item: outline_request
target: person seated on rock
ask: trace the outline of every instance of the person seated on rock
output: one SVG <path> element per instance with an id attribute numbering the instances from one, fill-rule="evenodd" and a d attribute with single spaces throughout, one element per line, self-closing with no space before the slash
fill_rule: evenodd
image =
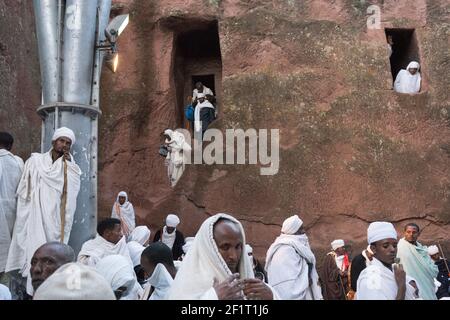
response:
<path id="1" fill-rule="evenodd" d="M 419 93 L 421 86 L 421 76 L 419 71 L 420 67 L 419 63 L 415 61 L 411 61 L 407 66 L 406 70 L 402 69 L 399 72 L 394 83 L 394 90 L 399 93 L 414 94 Z"/>

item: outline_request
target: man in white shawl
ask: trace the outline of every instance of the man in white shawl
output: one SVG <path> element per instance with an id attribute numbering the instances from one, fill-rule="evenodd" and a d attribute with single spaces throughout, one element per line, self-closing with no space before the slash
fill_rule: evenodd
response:
<path id="1" fill-rule="evenodd" d="M 321 289 L 319 283 L 319 278 L 316 269 L 316 260 L 314 255 L 310 248 L 308 240 L 303 227 L 303 222 L 297 214 L 286 219 L 283 223 L 280 235 L 270 247 L 266 256 L 266 267 L 269 284 L 276 290 L 281 299 L 288 300 L 322 300 Z"/>
<path id="2" fill-rule="evenodd" d="M 197 97 L 198 97 L 198 102 L 195 108 L 194 115 L 194 129 L 195 129 L 194 133 L 197 134 L 204 133 L 207 129 L 209 125 L 213 120 L 215 112 L 215 108 L 213 104 L 206 99 L 206 95 L 200 92 Z"/>
<path id="3" fill-rule="evenodd" d="M 437 300 L 434 280 L 437 276 L 439 271 L 437 266 L 434 263 L 428 254 L 427 247 L 420 244 L 417 240 L 420 234 L 420 230 L 418 224 L 410 223 L 404 227 L 404 238 L 400 239 L 398 246 L 397 256 L 403 265 L 404 269 L 407 274 L 415 279 L 419 289 L 420 298 L 427 300 Z"/>
<path id="4" fill-rule="evenodd" d="M 191 150 L 191 146 L 185 140 L 185 136 L 181 132 L 173 131 L 169 129 L 164 130 L 165 142 L 166 146 L 167 144 L 168 151 L 165 162 L 168 168 L 168 176 L 171 186 L 174 187 L 183 174 L 187 160 L 190 155 Z"/>
<path id="5" fill-rule="evenodd" d="M 22 159 L 12 154 L 11 151 L 14 140 L 10 134 L 5 132 L 0 132 L 0 283 L 6 283 L 6 276 L 4 281 L 2 280 L 7 261 L 8 252 L 10 247 L 16 214 L 16 192 L 22 173 L 24 164 Z"/>
<path id="6" fill-rule="evenodd" d="M 130 261 L 121 255 L 110 255 L 101 259 L 96 265 L 96 270 L 108 281 L 118 300 L 139 300 L 143 292 L 142 288 L 138 283 L 133 269 L 129 262 Z"/>
<path id="7" fill-rule="evenodd" d="M 408 279 L 402 265 L 394 263 L 397 252 L 397 233 L 393 225 L 387 222 L 374 222 L 369 225 L 367 233 L 368 242 L 374 255 L 371 262 L 361 273 L 357 282 L 357 291 L 355 297 L 356 300 L 415 300 L 414 294 L 415 290 L 409 283 L 413 279 Z"/>
<path id="8" fill-rule="evenodd" d="M 143 251 L 148 245 L 150 238 L 151 233 L 150 229 L 146 226 L 137 226 L 133 231 L 130 236 L 130 240 L 127 244 L 128 249 L 133 263 L 133 267 L 140 265 L 141 255 Z"/>
<path id="9" fill-rule="evenodd" d="M 173 300 L 220 300 L 253 299 L 270 300 L 277 297 L 276 292 L 259 279 L 255 279 L 252 267 L 245 251 L 245 234 L 241 223 L 230 215 L 221 213 L 206 219 L 201 226 L 175 278 L 167 298 Z"/>
<path id="10" fill-rule="evenodd" d="M 421 86 L 421 76 L 419 71 L 420 67 L 419 62 L 413 61 L 408 64 L 407 68 L 399 71 L 395 80 L 394 84 L 394 88 L 396 92 L 410 94 L 415 94 L 420 92 Z"/>
<path id="11" fill-rule="evenodd" d="M 125 236 L 128 239 L 135 227 L 135 214 L 134 209 L 132 203 L 128 201 L 128 197 L 126 191 L 121 191 L 118 195 L 112 209 L 112 213 L 111 217 L 119 219 L 121 222 L 122 232 Z"/>
<path id="12" fill-rule="evenodd" d="M 193 91 L 192 99 L 192 103 L 193 102 L 197 99 L 199 94 L 208 95 L 208 94 L 213 96 L 214 95 L 213 91 L 209 88 L 205 86 L 204 86 L 202 82 L 197 82 Z"/>
<path id="13" fill-rule="evenodd" d="M 76 207 L 76 201 L 80 186 L 80 169 L 69 152 L 71 147 L 75 142 L 75 135 L 71 129 L 63 127 L 56 130 L 52 138 L 52 148 L 45 154 L 35 153 L 26 161 L 23 173 L 17 191 L 18 200 L 17 205 L 17 214 L 5 272 L 18 270 L 22 277 L 27 277 L 27 293 L 32 295 L 32 288 L 29 274 L 31 257 L 37 249 L 46 242 L 57 241 L 67 243 L 69 239 Z"/>
<path id="14" fill-rule="evenodd" d="M 130 256 L 125 237 L 122 233 L 120 220 L 113 218 L 107 218 L 100 222 L 97 227 L 97 233 L 96 238 L 86 241 L 83 245 L 78 255 L 77 261 L 85 265 L 93 267 L 103 258 L 110 255 L 122 255 L 128 260 L 131 266 L 133 264 Z"/>
<path id="15" fill-rule="evenodd" d="M 156 242 L 149 245 L 143 252 L 141 256 L 141 264 L 144 269 L 148 279 L 144 287 L 144 293 L 141 300 L 164 300 L 166 297 L 176 275 L 177 271 L 172 258 L 172 252 L 163 242 Z"/>

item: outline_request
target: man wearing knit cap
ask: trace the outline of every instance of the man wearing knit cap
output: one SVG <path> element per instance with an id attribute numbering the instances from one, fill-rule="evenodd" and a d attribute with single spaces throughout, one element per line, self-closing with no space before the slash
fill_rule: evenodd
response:
<path id="1" fill-rule="evenodd" d="M 357 282 L 356 300 L 414 300 L 414 294 L 415 288 L 410 285 L 406 278 L 406 274 L 401 264 L 394 264 L 397 252 L 397 233 L 393 225 L 387 222 L 374 222 L 369 225 L 367 232 L 368 243 L 371 250 L 374 254 L 371 264 L 362 271 Z"/>
<path id="2" fill-rule="evenodd" d="M 436 293 L 437 298 L 439 299 L 447 297 L 450 297 L 450 266 L 447 260 L 441 257 L 440 254 L 439 249 L 436 245 L 428 246 L 428 253 L 430 257 L 438 268 L 439 272 L 437 278 L 436 278 L 441 284 L 438 289 Z"/>
<path id="3" fill-rule="evenodd" d="M 180 221 L 177 215 L 173 214 L 169 214 L 166 219 L 166 222 L 164 227 L 156 233 L 153 242 L 161 241 L 169 247 L 172 251 L 174 260 L 178 260 L 182 257 L 183 253 L 183 245 L 185 245 L 185 241 L 184 236 L 180 231 L 176 229 Z"/>
<path id="4" fill-rule="evenodd" d="M 10 249 L 8 255 L 6 272 L 19 270 L 20 274 L 19 282 L 28 277 L 27 286 L 27 294 L 32 295 L 33 291 L 29 274 L 32 255 L 44 243 L 55 241 L 67 243 L 70 236 L 76 205 L 76 201 L 80 187 L 80 179 L 81 171 L 70 153 L 70 148 L 76 141 L 74 132 L 70 128 L 62 127 L 55 131 L 52 140 L 52 147 L 47 153 L 33 153 L 25 164 L 22 176 L 17 189 L 17 215 Z"/>
<path id="5" fill-rule="evenodd" d="M 319 278 L 316 269 L 316 260 L 314 255 L 310 248 L 308 239 L 305 233 L 302 220 L 296 214 L 286 219 L 283 223 L 280 235 L 270 247 L 266 256 L 266 267 L 269 285 L 276 291 L 281 299 L 286 300 L 321 300 L 322 296 L 319 284 Z"/>
<path id="6" fill-rule="evenodd" d="M 419 288 L 420 298 L 427 300 L 436 300 L 435 279 L 438 274 L 438 268 L 428 254 L 427 247 L 418 242 L 418 238 L 420 234 L 420 229 L 418 225 L 414 223 L 408 223 L 404 228 L 404 237 L 398 241 L 397 256 L 400 259 L 402 264 L 407 275 L 413 277 L 416 281 Z"/>
<path id="7" fill-rule="evenodd" d="M 323 262 L 323 266 L 321 271 L 322 291 L 325 300 L 345 300 L 348 287 L 348 274 L 349 260 L 345 248 L 345 243 L 343 239 L 338 239 L 331 242 L 332 251 L 327 254 Z"/>

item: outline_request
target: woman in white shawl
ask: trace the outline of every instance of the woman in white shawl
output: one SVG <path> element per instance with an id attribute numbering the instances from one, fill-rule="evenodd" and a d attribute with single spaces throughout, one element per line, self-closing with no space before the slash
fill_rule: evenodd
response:
<path id="1" fill-rule="evenodd" d="M 168 153 L 166 159 L 166 164 L 168 167 L 168 176 L 172 187 L 174 187 L 183 174 L 185 168 L 186 158 L 191 150 L 191 146 L 186 142 L 183 134 L 179 132 L 168 129 L 164 130 L 164 135 L 166 138 L 165 142 L 168 147 Z"/>
<path id="2" fill-rule="evenodd" d="M 394 87 L 395 91 L 401 93 L 414 94 L 419 92 L 421 87 L 421 76 L 419 71 L 420 67 L 419 62 L 413 61 L 408 64 L 406 69 L 400 70 L 398 74 L 394 83 Z"/>
<path id="3" fill-rule="evenodd" d="M 269 292 L 267 299 L 276 298 L 276 293 L 259 279 L 254 279 L 254 273 L 245 249 L 245 235 L 241 222 L 226 214 L 221 213 L 211 217 L 204 221 L 191 245 L 175 278 L 168 295 L 169 300 L 184 300 L 188 299 L 199 300 L 237 299 L 242 298 L 252 299 L 265 298 Z M 233 263 L 228 255 L 225 262 L 223 255 L 227 250 L 235 254 L 241 253 L 235 259 Z M 224 287 L 230 291 L 224 294 Z M 260 295 L 262 290 L 266 295 Z M 219 236 L 219 224 L 221 229 Z M 228 236 L 224 236 L 227 231 Z"/>
<path id="4" fill-rule="evenodd" d="M 120 191 L 118 195 L 112 209 L 112 218 L 116 218 L 121 220 L 122 231 L 128 240 L 131 233 L 135 227 L 135 214 L 134 209 L 132 203 L 128 201 L 128 197 L 126 192 Z"/>
<path id="5" fill-rule="evenodd" d="M 119 300 L 139 300 L 143 292 L 143 290 L 138 283 L 132 267 L 127 259 L 120 255 L 111 255 L 101 259 L 96 265 L 96 269 L 108 282 Z"/>
<path id="6" fill-rule="evenodd" d="M 151 232 L 147 226 L 137 226 L 133 231 L 130 236 L 130 240 L 127 244 L 128 250 L 129 250 L 130 256 L 133 262 L 133 267 L 140 265 L 140 261 L 142 252 L 148 244 L 150 239 Z"/>

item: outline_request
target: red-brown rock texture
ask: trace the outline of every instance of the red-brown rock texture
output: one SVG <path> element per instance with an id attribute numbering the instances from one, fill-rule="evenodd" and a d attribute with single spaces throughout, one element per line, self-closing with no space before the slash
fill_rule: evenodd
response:
<path id="1" fill-rule="evenodd" d="M 450 5 L 447 0 L 399 0 L 395 1 L 315 0 L 242 1 L 238 0 L 161 1 L 123 0 L 115 1 L 116 11 L 130 13 L 130 24 L 119 40 L 121 59 L 118 73 L 114 75 L 105 71 L 102 81 L 102 117 L 100 123 L 99 204 L 100 216 L 108 216 L 118 191 L 126 189 L 136 209 L 139 224 L 147 224 L 154 230 L 161 226 L 167 213 L 178 212 L 182 222 L 179 228 L 188 236 L 192 236 L 204 219 L 217 212 L 228 212 L 243 222 L 257 256 L 262 257 L 280 230 L 281 223 L 288 215 L 299 214 L 305 222 L 312 246 L 318 256 L 324 253 L 333 239 L 342 238 L 352 244 L 355 253 L 365 245 L 366 229 L 370 221 L 385 220 L 394 222 L 399 232 L 405 223 L 414 221 L 423 228 L 421 239 L 425 244 L 440 241 L 450 249 L 450 162 L 449 31 Z M 174 190 L 169 187 L 163 159 L 158 155 L 161 131 L 167 127 L 178 127 L 181 123 L 181 113 L 177 101 L 188 92 L 180 92 L 180 75 L 186 76 L 184 86 L 189 87 L 189 66 L 182 70 L 177 62 L 181 55 L 177 40 L 186 32 L 199 29 L 214 21 L 218 23 L 221 58 L 212 63 L 211 73 L 219 74 L 216 61 L 221 60 L 222 68 L 218 83 L 220 98 L 220 118 L 211 126 L 223 130 L 230 128 L 280 129 L 280 170 L 275 176 L 261 176 L 257 165 L 190 165 Z M 384 28 L 414 28 L 422 67 L 423 91 L 414 97 L 393 93 Z M 375 3 L 381 8 L 381 29 L 368 29 L 366 8 Z M 35 39 L 28 39 L 25 47 L 36 53 Z M 37 70 L 27 69 L 20 73 L 27 80 Z M 32 123 L 22 114 L 17 121 Z M 38 105 L 39 99 L 35 98 L 27 107 Z M 38 135 L 40 127 L 35 125 L 33 132 Z"/>

